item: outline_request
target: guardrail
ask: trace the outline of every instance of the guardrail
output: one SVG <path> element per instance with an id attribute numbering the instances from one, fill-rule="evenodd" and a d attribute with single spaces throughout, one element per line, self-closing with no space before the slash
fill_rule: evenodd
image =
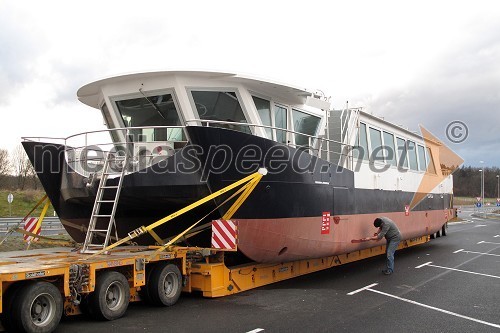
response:
<path id="1" fill-rule="evenodd" d="M 42 223 L 42 233 L 48 231 L 65 231 L 65 230 L 58 217 L 45 217 Z M 22 219 L 22 218 L 18 217 L 16 218 L 0 218 L 0 234 L 4 234 L 8 232 L 12 228 L 17 226 Z M 21 228 L 25 227 L 22 222 L 19 226 Z"/>

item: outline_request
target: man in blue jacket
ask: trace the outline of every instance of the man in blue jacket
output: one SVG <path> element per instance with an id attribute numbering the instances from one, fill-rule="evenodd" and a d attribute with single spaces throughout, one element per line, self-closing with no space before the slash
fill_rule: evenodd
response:
<path id="1" fill-rule="evenodd" d="M 394 222 L 390 219 L 386 217 L 375 218 L 373 225 L 378 228 L 379 230 L 374 237 L 368 238 L 371 240 L 380 240 L 385 236 L 387 243 L 386 247 L 387 265 L 387 269 L 382 271 L 386 275 L 391 275 L 394 271 L 394 255 L 397 248 L 399 244 L 402 239 L 402 236 L 398 228 Z"/>

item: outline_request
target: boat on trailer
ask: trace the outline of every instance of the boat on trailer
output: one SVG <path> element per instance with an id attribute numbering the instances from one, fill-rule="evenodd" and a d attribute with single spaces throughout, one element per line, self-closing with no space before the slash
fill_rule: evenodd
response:
<path id="1" fill-rule="evenodd" d="M 78 100 L 101 111 L 107 130 L 81 133 L 62 139 L 25 138 L 23 145 L 64 227 L 77 242 L 84 242 L 92 215 L 96 217 L 97 229 L 108 227 L 110 215 L 114 221 L 114 238 L 121 238 L 140 226 L 149 224 L 213 192 L 262 168 L 269 171 L 233 217 L 238 225 L 238 253 L 255 262 L 282 262 L 342 254 L 379 245 L 373 242 L 352 242 L 373 233 L 373 218 L 383 215 L 395 220 L 405 240 L 438 233 L 452 216 L 452 176 L 441 169 L 438 143 L 358 109 L 331 110 L 330 99 L 321 92 L 233 73 L 189 71 L 168 71 L 126 75 L 103 79 L 84 86 L 78 90 Z M 221 217 L 229 206 L 227 194 L 162 226 L 157 232 L 162 239 L 167 239 L 185 229 L 202 216 L 208 221 Z M 410 210 L 410 205 L 424 176 L 443 178 L 429 193 L 420 193 L 422 200 Z M 207 223 L 186 241 L 190 245 L 209 246 L 211 231 Z M 109 173 L 104 166 L 110 157 L 126 156 L 126 165 L 115 162 Z M 102 202 L 100 215 L 95 214 L 96 201 Z M 154 239 L 143 236 L 139 241 L 153 243 Z M 103 195 L 97 194 L 102 187 L 108 188 Z M 118 205 L 114 199 L 118 190 Z"/>

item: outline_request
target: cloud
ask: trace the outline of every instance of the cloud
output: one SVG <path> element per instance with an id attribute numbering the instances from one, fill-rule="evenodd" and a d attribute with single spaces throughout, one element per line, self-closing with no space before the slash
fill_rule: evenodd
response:
<path id="1" fill-rule="evenodd" d="M 76 7 L 72 1 L 56 0 L 49 1 L 0 1 L 0 111 L 22 130 L 12 126 L 0 132 L 0 145 L 7 145 L 22 135 L 66 135 L 102 126 L 98 110 L 92 110 L 76 101 L 76 91 L 80 86 L 104 77 L 139 71 L 178 69 L 206 69 L 244 73 L 314 89 L 318 88 L 332 96 L 335 107 L 343 107 L 348 99 L 350 106 L 365 106 L 366 110 L 417 130 L 420 123 L 444 140 L 444 129 L 451 120 L 462 120 L 470 126 L 470 138 L 462 144 L 451 146 L 469 162 L 477 160 L 478 146 L 491 148 L 500 139 L 494 124 L 498 123 L 499 95 L 498 46 L 500 28 L 496 2 L 424 1 L 409 4 L 398 1 L 325 2 L 313 1 L 306 6 L 297 2 L 282 3 L 257 0 L 249 4 L 218 0 L 217 5 L 204 1 L 170 2 L 152 0 L 141 8 L 136 1 L 104 1 L 90 0 Z"/>
<path id="2" fill-rule="evenodd" d="M 424 72 L 407 86 L 388 91 L 367 101 L 370 111 L 377 115 L 383 116 L 388 120 L 416 129 L 418 124 L 422 124 L 448 144 L 466 160 L 466 164 L 477 165 L 480 159 L 487 160 L 490 165 L 500 165 L 500 158 L 491 154 L 494 148 L 500 141 L 500 132 L 497 127 L 500 122 L 500 62 L 500 23 L 471 27 L 475 29 L 457 45 L 435 60 L 433 64 Z M 445 131 L 448 124 L 455 120 L 460 120 L 466 123 L 470 132 L 466 141 L 456 146 L 446 139 Z"/>
<path id="3" fill-rule="evenodd" d="M 8 100 L 14 91 L 30 80 L 30 75 L 32 63 L 29 61 L 43 50 L 43 37 L 33 31 L 29 27 L 18 24 L 18 18 L 21 13 L 9 10 L 8 5 L 4 3 L 0 7 L 0 42 L 1 46 L 0 51 L 0 105 L 8 104 Z"/>

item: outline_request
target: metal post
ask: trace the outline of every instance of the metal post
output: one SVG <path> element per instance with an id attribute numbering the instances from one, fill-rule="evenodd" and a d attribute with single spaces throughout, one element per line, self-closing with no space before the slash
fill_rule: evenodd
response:
<path id="1" fill-rule="evenodd" d="M 327 162 L 330 162 L 330 133 L 329 124 L 330 114 L 330 110 L 327 110 L 326 117 L 326 132 L 327 142 L 326 146 L 327 153 L 326 151 L 327 157 Z"/>
<path id="2" fill-rule="evenodd" d="M 496 175 L 497 181 L 497 200 L 500 196 L 500 175 Z"/>
<path id="3" fill-rule="evenodd" d="M 481 172 L 481 208 L 484 209 L 484 165 L 479 171 Z M 480 161 L 481 166 L 484 162 L 485 161 Z"/>
<path id="4" fill-rule="evenodd" d="M 481 180 L 481 205 L 484 210 L 484 168 L 482 169 Z"/>

